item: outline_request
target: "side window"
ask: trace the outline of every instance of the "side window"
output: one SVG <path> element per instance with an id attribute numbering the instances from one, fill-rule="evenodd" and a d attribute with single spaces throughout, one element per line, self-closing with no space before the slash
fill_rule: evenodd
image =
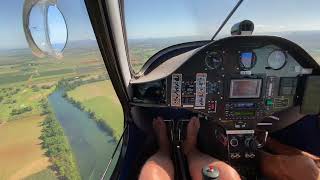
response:
<path id="1" fill-rule="evenodd" d="M 28 29 L 33 39 L 37 49 L 41 51 L 40 55 L 30 49 L 25 37 L 21 19 L 24 5 L 24 0 L 8 1 L 0 9 L 0 22 L 7 25 L 1 30 L 0 37 L 3 41 L 0 42 L 0 173 L 0 179 L 25 179 L 29 180 L 48 179 L 52 180 L 56 179 L 100 179 L 123 131 L 123 111 L 110 80 L 98 47 L 83 0 L 62 0 L 57 4 L 49 4 L 43 3 L 34 5 L 30 13 Z M 48 34 L 44 34 L 45 28 L 42 17 L 47 9 Z M 113 169 L 118 159 L 115 157 L 112 165 Z M 109 179 L 112 169 L 110 169 L 105 179 Z"/>

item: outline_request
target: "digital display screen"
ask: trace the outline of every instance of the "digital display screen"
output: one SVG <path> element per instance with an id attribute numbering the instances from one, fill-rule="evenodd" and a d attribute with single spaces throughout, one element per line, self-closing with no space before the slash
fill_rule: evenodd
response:
<path id="1" fill-rule="evenodd" d="M 255 111 L 235 111 L 234 114 L 236 116 L 255 116 Z"/>
<path id="2" fill-rule="evenodd" d="M 260 96 L 261 91 L 262 79 L 232 79 L 230 85 L 230 98 L 259 98 Z"/>
<path id="3" fill-rule="evenodd" d="M 244 108 L 255 108 L 256 106 L 256 104 L 254 103 L 242 102 L 244 103 L 234 103 L 233 106 L 235 108 L 239 108 L 237 109 Z"/>
<path id="4" fill-rule="evenodd" d="M 242 65 L 246 68 L 251 68 L 252 64 L 253 54 L 252 52 L 244 52 L 242 53 L 241 54 L 241 61 Z"/>

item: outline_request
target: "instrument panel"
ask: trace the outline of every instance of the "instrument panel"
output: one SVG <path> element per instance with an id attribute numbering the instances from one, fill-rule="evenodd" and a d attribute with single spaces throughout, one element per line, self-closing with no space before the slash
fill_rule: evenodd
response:
<path id="1" fill-rule="evenodd" d="M 299 64 L 286 50 L 274 45 L 269 45 L 261 47 L 243 48 L 240 43 L 238 47 L 231 47 L 226 44 L 211 46 L 206 47 L 175 71 L 171 76 L 166 79 L 167 83 L 168 106 L 175 107 L 180 107 L 200 112 L 207 116 L 214 121 L 221 121 L 256 120 L 260 120 L 276 111 L 278 111 L 292 106 L 294 102 L 298 79 L 300 74 L 298 70 L 303 69 Z M 238 128 L 240 125 L 234 124 L 234 128 Z"/>
<path id="2" fill-rule="evenodd" d="M 214 156 L 218 150 L 218 157 L 228 162 L 246 177 L 257 177 L 251 172 L 256 172 L 256 151 L 259 145 L 256 140 L 257 125 L 268 117 L 276 121 L 281 121 L 274 114 L 288 109 L 295 106 L 301 106 L 301 111 L 318 114 L 320 110 L 320 99 L 311 97 L 319 97 L 320 85 L 320 66 L 305 51 L 295 44 L 287 40 L 278 37 L 260 36 L 235 36 L 216 41 L 165 61 L 149 73 L 132 82 L 133 96 L 132 105 L 149 108 L 163 108 L 173 110 L 184 110 L 199 114 L 204 120 L 199 135 L 199 141 L 202 151 Z"/>
<path id="3" fill-rule="evenodd" d="M 170 73 L 166 72 L 169 76 L 150 82 L 133 84 L 134 94 L 133 102 L 140 103 L 146 103 L 152 106 L 156 106 L 187 109 L 201 114 L 211 121 L 216 121 L 229 129 L 254 129 L 255 124 L 266 117 L 270 116 L 274 113 L 291 107 L 299 103 L 299 96 L 304 96 L 297 93 L 297 88 L 302 83 L 303 76 L 312 74 L 313 68 L 307 64 L 308 56 L 305 56 L 306 52 L 291 42 L 280 38 L 252 36 L 253 37 L 232 37 L 213 42 L 198 49 L 189 57 L 180 61 L 184 61 Z M 147 89 L 149 95 L 134 92 L 145 91 L 142 89 Z M 151 96 L 149 87 L 155 91 Z"/>

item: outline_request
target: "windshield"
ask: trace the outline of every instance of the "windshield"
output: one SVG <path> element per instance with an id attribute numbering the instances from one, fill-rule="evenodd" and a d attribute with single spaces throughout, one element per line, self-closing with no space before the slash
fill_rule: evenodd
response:
<path id="1" fill-rule="evenodd" d="M 202 40 L 210 40 L 213 35 L 223 21 L 238 1 L 234 0 L 223 1 L 213 0 L 201 0 L 197 1 L 185 0 L 179 0 L 175 1 L 169 0 L 140 0 L 138 4 L 135 0 L 125 0 L 125 17 L 130 63 L 134 72 L 138 72 L 146 61 L 153 55 L 160 50 L 175 44 L 186 42 Z M 290 40 L 300 45 L 319 63 L 320 61 L 320 36 L 320 12 L 318 8 L 320 5 L 320 1 L 316 0 L 311 0 L 307 2 L 296 0 L 284 0 L 280 1 L 276 0 L 262 1 L 246 0 L 241 5 L 227 23 L 215 39 L 215 40 L 229 36 L 232 25 L 246 19 L 253 21 L 255 25 L 255 29 L 253 35 L 269 35 L 280 36 Z"/>

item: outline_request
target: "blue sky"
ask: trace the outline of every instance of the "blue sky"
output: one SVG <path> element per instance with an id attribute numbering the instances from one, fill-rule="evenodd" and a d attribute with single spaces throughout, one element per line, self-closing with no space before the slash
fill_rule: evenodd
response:
<path id="1" fill-rule="evenodd" d="M 228 13 L 237 2 L 236 0 L 125 0 L 127 30 L 130 37 L 138 38 L 143 37 L 149 37 L 187 35 L 208 35 L 212 36 L 216 30 Z M 230 29 L 233 24 L 242 20 L 247 19 L 252 20 L 255 24 L 255 31 L 260 33 L 267 32 L 306 30 L 320 30 L 320 13 L 319 9 L 320 5 L 320 0 L 310 0 L 306 1 L 300 0 L 245 0 L 228 23 L 223 30 L 221 34 L 229 34 Z"/>
<path id="2" fill-rule="evenodd" d="M 215 31 L 231 9 L 236 4 L 237 0 L 125 0 L 125 13 L 128 36 L 130 38 L 139 38 L 183 36 L 188 36 L 199 35 L 209 37 L 213 35 Z M 229 34 L 230 29 L 233 24 L 242 20 L 247 19 L 252 20 L 255 24 L 255 33 L 306 30 L 320 30 L 320 0 L 310 0 L 306 1 L 298 0 L 244 0 L 244 2 L 223 30 L 221 34 Z M 24 0 L 12 0 L 3 2 L 0 8 L 0 21 L 1 25 L 0 32 L 0 49 L 16 48 L 27 47 L 27 45 L 22 27 L 22 11 Z M 62 12 L 67 22 L 69 36 L 69 40 L 95 39 L 87 14 L 83 0 L 59 0 L 58 6 Z M 56 33 L 58 39 L 63 37 L 63 33 Z"/>

